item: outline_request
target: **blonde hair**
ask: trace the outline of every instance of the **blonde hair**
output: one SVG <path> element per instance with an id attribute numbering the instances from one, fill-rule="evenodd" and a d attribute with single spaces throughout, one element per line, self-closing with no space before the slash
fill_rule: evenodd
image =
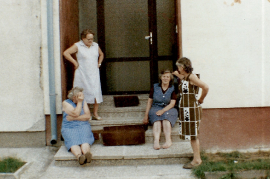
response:
<path id="1" fill-rule="evenodd" d="M 69 91 L 67 96 L 68 98 L 68 99 L 72 100 L 74 96 L 76 96 L 79 92 L 83 92 L 83 88 L 75 87 Z"/>

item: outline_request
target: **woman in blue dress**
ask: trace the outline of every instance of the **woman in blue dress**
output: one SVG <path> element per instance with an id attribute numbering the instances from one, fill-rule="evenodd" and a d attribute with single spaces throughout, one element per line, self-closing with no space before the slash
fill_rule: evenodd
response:
<path id="1" fill-rule="evenodd" d="M 178 116 L 178 111 L 174 108 L 176 101 L 177 97 L 174 91 L 173 80 L 173 75 L 168 69 L 160 73 L 160 83 L 155 83 L 150 92 L 148 101 L 144 118 L 143 121 L 146 125 L 149 121 L 153 125 L 154 145 L 154 149 L 157 150 L 161 148 L 159 142 L 160 138 L 161 130 L 162 127 L 165 137 L 165 143 L 162 148 L 167 149 L 172 145 L 171 134 L 171 129 L 174 125 L 177 120 Z"/>
<path id="2" fill-rule="evenodd" d="M 89 121 L 91 117 L 90 111 L 87 104 L 84 100 L 83 89 L 78 87 L 74 87 L 73 89 L 69 91 L 67 100 L 63 101 L 62 106 L 63 104 L 63 118 L 61 132 L 64 139 L 65 145 L 68 151 L 70 151 L 75 155 L 78 160 L 79 164 L 90 163 L 92 158 L 92 155 L 90 151 L 90 145 L 92 145 L 94 141 L 94 138 Z"/>

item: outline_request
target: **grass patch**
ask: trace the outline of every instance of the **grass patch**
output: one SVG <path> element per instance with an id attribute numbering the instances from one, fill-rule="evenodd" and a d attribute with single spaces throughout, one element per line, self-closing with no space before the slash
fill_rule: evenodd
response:
<path id="1" fill-rule="evenodd" d="M 26 162 L 24 162 L 19 159 L 14 158 L 10 157 L 6 158 L 5 158 L 1 160 L 0 161 L 0 173 L 13 173 L 18 169 L 23 166 Z"/>
<path id="2" fill-rule="evenodd" d="M 228 153 L 224 153 L 208 154 L 204 152 L 201 152 L 201 157 L 203 161 L 203 163 L 199 166 L 193 169 L 193 174 L 199 178 L 205 178 L 205 176 L 204 172 L 228 171 L 229 171 L 229 174 L 225 175 L 224 175 L 223 179 L 230 178 L 235 178 L 235 173 L 238 172 L 248 170 L 269 170 L 270 172 L 270 152 L 245 153 L 235 152 Z"/>

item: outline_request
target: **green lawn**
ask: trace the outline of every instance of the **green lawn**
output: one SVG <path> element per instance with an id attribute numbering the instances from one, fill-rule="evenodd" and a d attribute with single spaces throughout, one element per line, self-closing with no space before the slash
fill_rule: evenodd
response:
<path id="1" fill-rule="evenodd" d="M 7 158 L 0 160 L 0 173 L 13 173 L 27 162 L 24 162 L 19 159 L 8 157 L 10 158 Z"/>
<path id="2" fill-rule="evenodd" d="M 269 177 L 270 175 L 270 152 L 247 153 L 231 152 L 233 153 L 223 153 L 209 154 L 202 152 L 201 155 L 203 162 L 200 166 L 197 167 L 192 170 L 195 175 L 199 178 L 205 178 L 204 173 L 205 172 L 227 171 L 230 172 L 223 178 L 234 178 L 234 173 L 241 171 L 250 170 L 269 170 Z"/>

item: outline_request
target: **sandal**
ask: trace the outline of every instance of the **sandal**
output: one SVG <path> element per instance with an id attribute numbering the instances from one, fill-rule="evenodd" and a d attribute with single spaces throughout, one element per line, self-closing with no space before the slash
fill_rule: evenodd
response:
<path id="1" fill-rule="evenodd" d="M 87 163 L 91 163 L 92 158 L 92 154 L 89 152 L 88 152 L 85 154 L 86 160 L 85 162 Z"/>
<path id="2" fill-rule="evenodd" d="M 102 120 L 102 118 L 100 116 L 96 117 L 97 116 L 92 115 L 92 119 L 95 120 Z"/>
<path id="3" fill-rule="evenodd" d="M 86 159 L 85 155 L 80 155 L 78 159 L 79 164 L 82 165 L 85 163 Z"/>
<path id="4" fill-rule="evenodd" d="M 191 164 L 191 162 L 186 164 L 182 167 L 185 169 L 191 169 L 200 165 L 201 165 L 201 163 L 199 164 L 193 164 L 195 165 Z"/>

